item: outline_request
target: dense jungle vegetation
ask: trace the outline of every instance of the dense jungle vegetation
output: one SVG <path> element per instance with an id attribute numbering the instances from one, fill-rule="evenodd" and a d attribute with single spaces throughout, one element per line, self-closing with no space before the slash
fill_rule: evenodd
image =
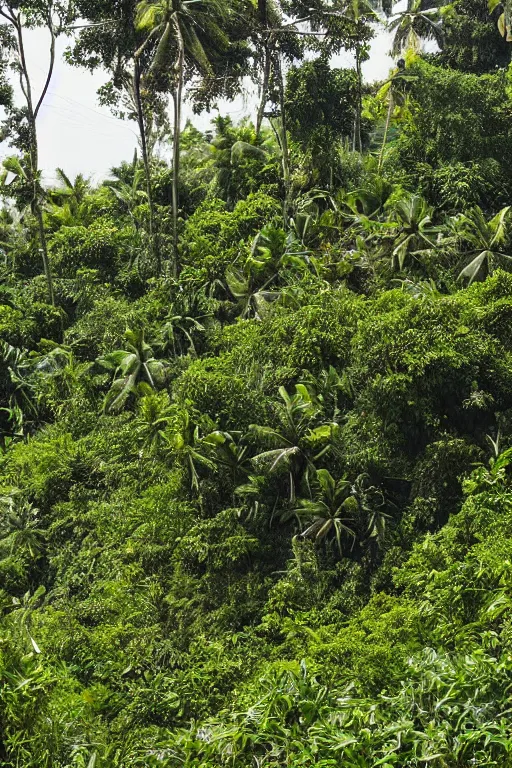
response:
<path id="1" fill-rule="evenodd" d="M 364 0 L 3 0 L 0 4 L 2 137 L 11 147 L 1 175 L 0 264 L 0 765 L 10 768 L 124 768 L 139 766 L 203 768 L 351 768 L 512 766 L 512 5 L 482 0 L 455 0 L 450 6 L 422 0 L 384 9 Z M 100 184 L 59 171 L 60 184 L 45 186 L 39 164 L 38 121 L 61 34 L 71 39 L 66 55 L 72 65 L 106 72 L 99 99 L 139 128 L 139 150 Z M 199 114 L 240 93 L 252 79 L 260 91 L 252 114 L 239 123 L 219 114 L 206 133 L 181 119 L 185 97 Z M 385 24 L 391 32 L 396 68 L 372 85 L 360 73 L 377 30 Z M 25 60 L 27 30 L 46 29 L 50 64 L 45 91 L 36 93 Z M 353 54 L 354 68 L 333 66 L 338 52 Z"/>

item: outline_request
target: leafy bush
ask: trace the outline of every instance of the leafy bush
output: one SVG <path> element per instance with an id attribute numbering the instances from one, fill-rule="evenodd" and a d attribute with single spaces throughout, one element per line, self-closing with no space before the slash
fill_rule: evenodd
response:
<path id="1" fill-rule="evenodd" d="M 121 267 L 130 259 L 130 245 L 133 235 L 129 228 L 121 228 L 110 218 L 98 218 L 88 227 L 79 226 L 71 227 L 63 227 L 53 236 L 51 246 L 51 261 L 57 275 L 69 278 L 74 278 L 78 269 L 101 269 L 106 279 L 112 280 Z"/>
<path id="2" fill-rule="evenodd" d="M 279 213 L 279 206 L 276 200 L 263 193 L 252 193 L 244 200 L 239 201 L 232 211 L 228 211 L 226 205 L 223 201 L 216 199 L 202 203 L 187 221 L 183 236 L 186 244 L 187 262 L 197 268 L 206 267 L 210 279 L 223 278 L 226 267 L 233 262 L 247 243 L 248 238 L 255 235 L 262 226 Z"/>

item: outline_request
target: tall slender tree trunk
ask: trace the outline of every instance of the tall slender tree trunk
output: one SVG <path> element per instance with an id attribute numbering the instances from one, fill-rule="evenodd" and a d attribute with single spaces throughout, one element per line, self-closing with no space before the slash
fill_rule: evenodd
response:
<path id="1" fill-rule="evenodd" d="M 359 44 L 356 44 L 356 65 L 357 87 L 357 96 L 354 125 L 353 146 L 353 151 L 357 151 L 362 152 L 361 126 L 362 104 L 362 82 L 361 59 L 361 53 Z"/>
<path id="2" fill-rule="evenodd" d="M 268 91 L 271 69 L 271 55 L 269 45 L 266 43 L 264 51 L 264 68 L 260 103 L 258 109 L 256 121 L 256 134 L 259 139 L 261 128 L 264 116 L 264 112 L 268 97 Z"/>
<path id="3" fill-rule="evenodd" d="M 379 173 L 382 167 L 384 153 L 392 115 L 394 107 L 394 101 L 392 92 L 390 92 L 388 109 L 387 113 L 385 126 L 382 145 L 379 157 L 378 168 Z"/>
<path id="4" fill-rule="evenodd" d="M 268 13 L 267 0 L 258 0 L 258 22 L 265 37 L 264 48 L 264 65 L 262 87 L 260 102 L 257 114 L 256 125 L 256 134 L 259 139 L 266 104 L 268 96 L 268 91 L 271 69 L 271 42 L 266 31 L 268 28 Z"/>
<path id="5" fill-rule="evenodd" d="M 149 227 L 150 249 L 153 261 L 156 264 L 157 274 L 160 275 L 162 266 L 160 252 L 156 236 L 155 227 L 155 219 L 154 202 L 152 190 L 152 182 L 150 161 L 147 143 L 147 139 L 140 87 L 141 83 L 141 77 L 139 59 L 135 54 L 134 65 L 133 89 L 136 105 L 138 126 L 141 143 L 141 147 L 146 183 L 146 192 L 148 200 L 149 216 Z"/>
<path id="6" fill-rule="evenodd" d="M 275 66 L 278 82 L 279 97 L 281 118 L 281 131 L 282 133 L 281 140 L 283 175 L 285 194 L 283 209 L 283 219 L 285 228 L 288 224 L 288 210 L 290 199 L 290 161 L 287 130 L 287 119 L 285 99 L 284 81 L 282 69 L 282 65 L 279 52 L 277 52 Z"/>
<path id="7" fill-rule="evenodd" d="M 19 55 L 20 73 L 20 84 L 27 106 L 27 116 L 29 127 L 29 180 L 32 186 L 32 210 L 37 222 L 43 268 L 47 282 L 49 303 L 55 305 L 55 299 L 53 282 L 48 254 L 47 240 L 44 223 L 43 210 L 41 202 L 41 191 L 38 179 L 38 150 L 37 117 L 49 87 L 55 63 L 55 36 L 52 19 L 48 17 L 47 26 L 51 36 L 50 51 L 50 62 L 44 87 L 36 106 L 34 107 L 31 82 L 26 61 L 22 22 L 19 14 L 17 18 L 13 16 L 13 25 L 16 31 Z"/>
<path id="8" fill-rule="evenodd" d="M 175 88 L 173 92 L 174 114 L 173 143 L 173 168 L 172 191 L 173 215 L 173 271 L 174 277 L 178 277 L 180 270 L 178 247 L 179 180 L 180 162 L 181 113 L 183 92 L 184 70 L 185 59 L 184 50 L 184 44 L 178 22 L 176 25 L 179 48 L 179 53 L 177 65 L 177 79 Z"/>
<path id="9" fill-rule="evenodd" d="M 43 212 L 39 203 L 35 208 L 34 212 L 38 225 L 38 229 L 41 246 L 41 253 L 43 264 L 43 268 L 47 282 L 49 302 L 51 305 L 55 305 L 55 298 L 51 268 L 48 255 L 46 235 L 45 233 Z"/>

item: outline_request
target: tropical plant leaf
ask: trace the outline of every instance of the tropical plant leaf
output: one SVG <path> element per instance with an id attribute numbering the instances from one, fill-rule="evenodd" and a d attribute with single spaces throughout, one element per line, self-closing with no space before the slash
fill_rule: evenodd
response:
<path id="1" fill-rule="evenodd" d="M 492 256 L 492 252 L 486 250 L 476 255 L 464 269 L 459 273 L 459 279 L 464 278 L 469 278 L 469 285 L 477 278 L 486 263 Z"/>

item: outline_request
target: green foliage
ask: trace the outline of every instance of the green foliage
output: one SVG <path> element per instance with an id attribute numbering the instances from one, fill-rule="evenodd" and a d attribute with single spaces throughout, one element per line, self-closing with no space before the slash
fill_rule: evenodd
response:
<path id="1" fill-rule="evenodd" d="M 267 192 L 273 188 L 277 189 L 280 183 L 277 159 L 274 155 L 271 135 L 258 135 L 252 125 L 242 123 L 235 127 L 229 118 L 218 117 L 214 120 L 215 134 L 209 146 L 211 153 L 211 160 L 214 171 L 213 193 L 225 201 L 230 209 L 240 200 L 245 199 L 250 193 Z"/>
<path id="2" fill-rule="evenodd" d="M 487 210 L 494 210 L 502 199 L 505 205 L 508 196 L 507 189 L 506 173 L 498 161 L 493 159 L 488 159 L 478 162 L 455 163 L 443 164 L 438 168 L 427 165 L 418 167 L 420 183 L 424 193 L 430 200 L 434 201 L 438 208 L 453 214 L 478 205 Z"/>
<path id="3" fill-rule="evenodd" d="M 147 393 L 147 389 L 152 390 L 163 386 L 165 379 L 165 366 L 163 362 L 155 359 L 153 351 L 144 338 L 144 332 L 140 330 L 133 331 L 128 329 L 125 334 L 126 340 L 126 349 L 116 350 L 98 359 L 98 365 L 113 373 L 114 379 L 104 404 L 104 412 L 113 413 L 120 411 L 127 403 L 130 398 L 140 392 Z"/>
<path id="4" fill-rule="evenodd" d="M 226 205 L 220 200 L 216 199 L 203 203 L 188 220 L 184 231 L 187 253 L 186 261 L 196 268 L 205 268 L 209 280 L 224 277 L 224 270 L 235 258 L 241 244 L 256 233 L 267 221 L 278 213 L 278 205 L 276 200 L 263 193 L 254 193 L 238 203 L 232 212 L 226 210 Z"/>
<path id="5" fill-rule="evenodd" d="M 502 35 L 496 34 L 496 22 L 499 15 L 499 8 L 490 14 L 487 6 L 481 4 L 476 0 L 457 0 L 457 2 L 443 10 L 443 28 L 444 44 L 441 51 L 435 56 L 436 63 L 456 69 L 477 74 L 481 74 L 492 71 L 495 67 L 506 67 L 510 62 L 510 48 Z"/>
<path id="6" fill-rule="evenodd" d="M 18 201 L 0 215 L 0 762 L 6 768 L 125 768 L 129 766 L 383 768 L 512 766 L 510 687 L 512 664 L 512 292 L 509 159 L 511 152 L 510 74 L 492 67 L 503 60 L 501 40 L 486 48 L 495 21 L 507 32 L 510 8 L 494 3 L 489 19 L 469 1 L 438 9 L 415 3 L 392 18 L 397 47 L 434 35 L 446 47 L 423 60 L 411 49 L 374 96 L 360 78 L 377 15 L 364 2 L 343 9 L 323 0 L 270 2 L 80 2 L 75 9 L 84 20 L 71 58 L 94 69 L 100 61 L 111 78 L 101 97 L 135 117 L 145 134 L 144 162 L 123 163 L 97 188 L 81 174 L 73 181 L 60 169 L 58 187 L 43 190 L 35 157 L 7 161 L 4 183 Z M 183 78 L 198 109 L 220 95 L 234 95 L 246 74 L 263 75 L 258 127 L 219 116 L 206 133 L 175 121 L 172 167 L 154 149 L 164 142 L 166 92 L 179 108 Z M 44 302 L 49 289 L 39 263 L 41 218 L 55 279 L 56 307 Z M 327 61 L 343 44 L 356 58 L 356 71 L 331 69 Z M 21 4 L 29 24 L 39 23 L 41 7 Z M 307 47 L 316 56 L 297 66 Z M 15 42 L 0 26 L 4 47 Z"/>
<path id="7" fill-rule="evenodd" d="M 316 183 L 329 184 L 329 176 L 338 170 L 330 167 L 333 160 L 333 145 L 351 135 L 357 96 L 357 79 L 354 70 L 331 69 L 327 60 L 321 57 L 291 69 L 287 79 L 287 95 L 290 131 L 292 138 L 300 143 L 302 149 L 309 154 L 318 176 Z"/>
<path id="8" fill-rule="evenodd" d="M 140 319 L 134 306 L 130 304 L 125 297 L 107 294 L 102 296 L 100 290 L 96 290 L 91 306 L 66 333 L 66 342 L 84 358 L 92 361 L 101 355 L 109 352 L 122 344 L 127 325 L 137 324 Z"/>
<path id="9" fill-rule="evenodd" d="M 64 226 L 53 236 L 51 244 L 51 257 L 56 275 L 69 278 L 75 277 L 78 269 L 101 269 L 105 278 L 112 280 L 123 264 L 128 261 L 129 245 L 133 233 L 127 228 L 119 228 L 115 222 L 107 219 L 96 219 L 89 227 L 79 226 Z"/>
<path id="10" fill-rule="evenodd" d="M 471 260 L 460 273 L 460 278 L 468 278 L 470 284 L 481 274 L 487 274 L 492 273 L 496 261 L 506 262 L 512 258 L 502 252 L 508 241 L 508 233 L 507 228 L 510 206 L 506 206 L 487 223 L 481 209 L 477 208 L 457 220 L 454 226 L 462 240 L 467 242 L 472 248 L 470 252 Z"/>
<path id="11" fill-rule="evenodd" d="M 233 370 L 233 356 L 221 356 L 216 358 L 206 358 L 192 363 L 176 382 L 175 387 L 176 398 L 185 405 L 191 404 L 197 411 L 210 417 L 212 421 L 222 428 L 226 428 L 232 424 L 238 429 L 248 427 L 251 419 L 257 414 L 261 413 L 264 406 L 261 395 L 249 379 Z"/>
<path id="12" fill-rule="evenodd" d="M 480 76 L 462 73 L 449 69 L 439 69 L 427 63 L 416 61 L 410 69 L 417 77 L 411 85 L 411 98 L 410 115 L 396 144 L 396 149 L 403 164 L 416 180 L 418 172 L 414 166 L 419 162 L 422 176 L 428 166 L 435 172 L 439 165 L 453 164 L 460 169 L 460 162 L 469 169 L 474 168 L 477 176 L 470 175 L 472 189 L 461 198 L 466 205 L 471 203 L 471 195 L 481 194 L 479 203 L 489 199 L 491 207 L 495 208 L 494 197 L 503 198 L 502 189 L 505 183 L 509 197 L 508 178 L 504 164 L 504 158 L 510 151 L 511 142 L 510 123 L 506 115 L 508 101 L 506 72 L 502 70 L 492 74 Z M 492 190 L 491 194 L 483 187 L 478 175 L 479 166 L 484 169 L 491 160 L 495 162 L 484 175 L 485 182 Z M 433 196 L 432 201 L 437 203 L 437 199 Z"/>

